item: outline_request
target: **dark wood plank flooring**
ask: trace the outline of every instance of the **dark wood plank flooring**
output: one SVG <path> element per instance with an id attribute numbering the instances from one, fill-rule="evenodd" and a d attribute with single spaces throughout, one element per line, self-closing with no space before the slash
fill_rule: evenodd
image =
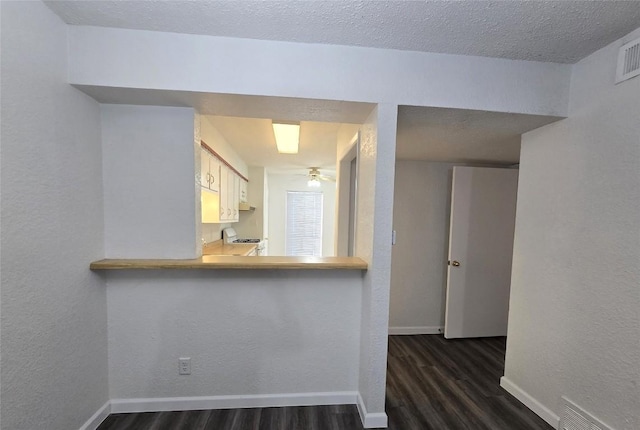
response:
<path id="1" fill-rule="evenodd" d="M 551 426 L 532 412 L 498 385 L 504 370 L 504 361 L 506 338 L 493 338 L 446 340 L 442 335 L 418 335 L 414 336 L 390 336 L 387 375 L 386 411 L 389 417 L 389 427 L 394 429 L 449 430 L 552 430 Z"/>
<path id="2" fill-rule="evenodd" d="M 501 388 L 498 383 L 504 369 L 505 338 L 446 340 L 440 335 L 417 335 L 413 336 L 390 336 L 387 377 L 386 411 L 389 417 L 389 429 L 397 430 L 552 430 L 550 426 Z M 98 430 L 334 430 L 360 430 L 362 427 L 355 404 L 335 406 L 293 407 L 122 414 L 111 414 L 101 425 Z"/>

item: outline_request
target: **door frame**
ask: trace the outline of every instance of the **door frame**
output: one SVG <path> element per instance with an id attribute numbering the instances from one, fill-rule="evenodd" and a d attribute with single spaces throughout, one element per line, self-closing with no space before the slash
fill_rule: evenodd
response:
<path id="1" fill-rule="evenodd" d="M 347 146 L 343 154 L 339 158 L 337 172 L 336 220 L 335 247 L 335 256 L 354 256 L 356 247 L 356 226 L 357 224 L 355 219 L 357 211 L 357 180 L 359 168 L 359 160 L 358 156 L 360 144 L 360 131 L 358 131 Z M 351 178 L 355 177 L 354 192 L 351 191 Z M 352 172 L 352 163 L 355 159 L 355 172 Z"/>

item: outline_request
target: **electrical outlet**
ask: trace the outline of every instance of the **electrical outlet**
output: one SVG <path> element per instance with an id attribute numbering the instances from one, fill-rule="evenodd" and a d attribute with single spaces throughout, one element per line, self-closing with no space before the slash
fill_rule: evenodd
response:
<path id="1" fill-rule="evenodd" d="M 191 373 L 191 358 L 189 357 L 183 357 L 178 359 L 179 363 L 179 375 L 190 375 Z"/>

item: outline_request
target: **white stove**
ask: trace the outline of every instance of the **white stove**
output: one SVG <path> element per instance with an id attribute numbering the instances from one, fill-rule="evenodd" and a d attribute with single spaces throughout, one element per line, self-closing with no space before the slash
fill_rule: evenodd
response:
<path id="1" fill-rule="evenodd" d="M 256 244 L 256 253 L 255 255 L 259 256 L 263 254 L 265 246 L 264 241 L 260 239 L 246 238 L 238 238 L 235 229 L 231 227 L 223 229 L 223 238 L 225 243 L 246 244 Z"/>

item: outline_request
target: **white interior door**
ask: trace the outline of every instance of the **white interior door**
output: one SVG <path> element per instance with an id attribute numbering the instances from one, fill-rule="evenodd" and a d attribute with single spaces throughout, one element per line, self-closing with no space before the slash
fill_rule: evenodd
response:
<path id="1" fill-rule="evenodd" d="M 517 190 L 518 170 L 514 169 L 454 167 L 452 188 L 446 305 L 445 316 L 445 338 L 506 336 L 511 273 Z"/>

